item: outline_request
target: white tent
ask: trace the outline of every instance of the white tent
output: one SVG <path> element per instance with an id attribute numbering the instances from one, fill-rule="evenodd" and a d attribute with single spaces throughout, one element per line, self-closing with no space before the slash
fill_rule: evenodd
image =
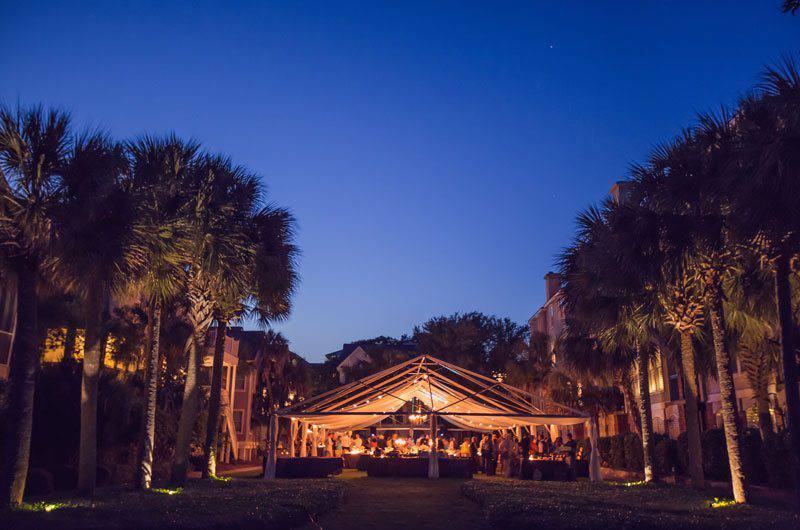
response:
<path id="1" fill-rule="evenodd" d="M 597 427 L 594 419 L 584 412 L 535 395 L 502 382 L 427 355 L 422 355 L 382 371 L 316 396 L 291 407 L 278 410 L 271 420 L 271 442 L 265 478 L 274 478 L 275 471 L 278 418 L 288 418 L 292 423 L 291 432 L 298 432 L 297 423 L 331 431 L 361 429 L 380 422 L 415 398 L 429 409 L 431 435 L 435 433 L 437 419 L 440 418 L 462 429 L 487 432 L 500 429 L 509 429 L 519 426 L 550 425 L 573 425 L 589 422 L 592 439 L 591 469 L 593 478 L 599 478 L 599 461 L 596 446 Z M 439 477 L 435 451 L 431 451 L 429 470 L 429 477 Z"/>

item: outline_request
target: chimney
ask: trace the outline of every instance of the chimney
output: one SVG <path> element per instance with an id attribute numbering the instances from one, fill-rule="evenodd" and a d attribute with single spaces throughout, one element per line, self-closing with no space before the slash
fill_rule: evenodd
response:
<path id="1" fill-rule="evenodd" d="M 560 287 L 560 275 L 551 271 L 546 274 L 544 278 L 546 281 L 546 299 L 549 301 L 558 291 Z"/>

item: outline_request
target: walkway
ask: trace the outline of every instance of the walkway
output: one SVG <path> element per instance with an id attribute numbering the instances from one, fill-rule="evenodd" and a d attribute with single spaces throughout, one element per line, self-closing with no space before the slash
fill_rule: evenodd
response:
<path id="1" fill-rule="evenodd" d="M 345 469 L 340 479 L 347 480 L 349 486 L 345 503 L 341 508 L 325 515 L 317 522 L 319 526 L 307 525 L 304 530 L 319 528 L 326 530 L 385 530 L 389 528 L 406 528 L 416 530 L 485 530 L 486 528 L 477 505 L 461 495 L 460 488 L 463 481 L 455 479 L 415 479 L 366 477 L 364 473 Z"/>

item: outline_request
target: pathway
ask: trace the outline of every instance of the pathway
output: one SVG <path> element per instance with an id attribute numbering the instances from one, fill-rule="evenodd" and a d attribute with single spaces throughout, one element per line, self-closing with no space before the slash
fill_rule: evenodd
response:
<path id="1" fill-rule="evenodd" d="M 304 530 L 320 527 L 325 530 L 385 530 L 389 528 L 406 528 L 416 530 L 486 530 L 485 525 L 478 506 L 461 495 L 460 488 L 463 481 L 456 479 L 425 479 L 383 478 L 367 477 L 365 474 L 345 469 L 340 479 L 347 480 L 349 486 L 345 503 L 340 508 L 321 517 L 317 526 L 307 525 Z"/>

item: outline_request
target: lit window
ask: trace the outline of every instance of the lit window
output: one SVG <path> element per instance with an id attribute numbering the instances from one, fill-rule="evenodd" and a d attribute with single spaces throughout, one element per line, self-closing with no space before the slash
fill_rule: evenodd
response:
<path id="1" fill-rule="evenodd" d="M 650 356 L 648 379 L 649 379 L 649 390 L 651 394 L 653 393 L 662 392 L 664 389 L 664 384 L 662 370 L 662 358 L 659 351 Z"/>

